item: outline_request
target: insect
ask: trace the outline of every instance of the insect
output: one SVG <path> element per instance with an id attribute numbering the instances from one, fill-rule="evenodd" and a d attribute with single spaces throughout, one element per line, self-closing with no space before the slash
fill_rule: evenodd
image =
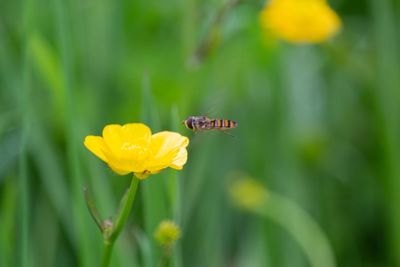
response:
<path id="1" fill-rule="evenodd" d="M 238 124 L 234 121 L 226 119 L 211 119 L 206 116 L 189 116 L 187 119 L 182 122 L 187 128 L 194 131 L 194 132 L 201 131 L 215 130 L 224 131 L 230 129 L 236 128 Z"/>

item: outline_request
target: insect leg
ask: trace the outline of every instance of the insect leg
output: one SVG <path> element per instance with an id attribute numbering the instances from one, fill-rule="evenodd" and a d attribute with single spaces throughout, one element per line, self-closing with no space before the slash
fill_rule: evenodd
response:
<path id="1" fill-rule="evenodd" d="M 230 137 L 234 137 L 232 138 L 236 137 L 236 136 L 230 133 L 225 130 L 221 130 L 219 131 L 230 136 Z"/>

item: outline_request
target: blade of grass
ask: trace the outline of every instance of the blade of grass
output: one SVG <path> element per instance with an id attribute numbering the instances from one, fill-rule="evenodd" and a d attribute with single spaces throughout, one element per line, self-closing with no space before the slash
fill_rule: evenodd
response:
<path id="1" fill-rule="evenodd" d="M 193 213 L 195 211 L 195 207 L 202 191 L 206 185 L 206 173 L 208 168 L 207 164 L 209 159 L 210 148 L 212 145 L 209 139 L 207 140 L 202 140 L 203 143 L 201 147 L 198 147 L 197 153 L 191 155 L 191 162 L 194 162 L 194 166 L 190 169 L 193 171 L 185 174 L 191 178 L 187 179 L 187 184 L 185 184 L 185 190 L 182 195 L 182 199 L 184 199 L 182 210 L 181 223 L 183 229 L 186 229 Z"/>
<path id="2" fill-rule="evenodd" d="M 0 155 L 0 183 L 11 168 L 16 165 L 18 159 L 18 155 L 20 144 L 20 131 L 13 131 L 3 134 L 0 128 L 0 136 L 3 138 L 0 142 L 0 151 L 2 152 Z M 0 116 L 0 122 L 2 118 L 3 120 L 3 116 Z"/>
<path id="3" fill-rule="evenodd" d="M 14 260 L 15 237 L 14 234 L 18 229 L 17 225 L 18 205 L 19 205 L 17 195 L 18 185 L 14 176 L 9 176 L 6 180 L 7 182 L 3 185 L 2 194 L 0 200 L 1 205 L 0 214 L 1 227 L 0 228 L 0 266 L 15 266 L 18 264 Z"/>
<path id="4" fill-rule="evenodd" d="M 149 238 L 143 231 L 139 230 L 135 230 L 135 238 L 138 244 L 139 249 L 141 254 L 144 256 L 143 259 L 143 266 L 152 266 L 152 261 L 150 257 L 151 253 L 152 255 L 150 242 Z"/>
<path id="5" fill-rule="evenodd" d="M 18 265 L 24 267 L 33 265 L 31 263 L 29 252 L 30 238 L 29 232 L 30 210 L 30 202 L 29 181 L 30 177 L 28 167 L 28 147 L 31 124 L 30 126 L 31 104 L 31 93 L 32 89 L 31 72 L 31 67 L 29 57 L 29 47 L 28 49 L 29 40 L 33 25 L 34 1 L 32 0 L 27 0 L 23 3 L 25 8 L 23 15 L 24 25 L 23 23 L 25 41 L 23 61 L 21 73 L 22 89 L 20 94 L 19 105 L 20 112 L 22 119 L 22 132 L 19 161 L 19 181 L 20 203 L 19 207 L 20 213 L 20 227 L 19 231 L 20 235 L 19 246 L 20 255 Z"/>
<path id="6" fill-rule="evenodd" d="M 294 202 L 276 193 L 268 192 L 267 201 L 266 205 L 261 207 L 257 208 L 256 212 L 273 220 L 287 230 L 296 240 L 303 250 L 312 266 L 315 267 L 323 266 L 328 267 L 335 267 L 336 265 L 334 255 L 327 237 L 317 223 L 302 209 Z"/>
<path id="7" fill-rule="evenodd" d="M 47 88 L 49 89 L 50 93 L 54 100 L 55 111 L 57 114 L 57 121 L 65 121 L 65 94 L 64 96 L 65 91 L 64 84 L 61 82 L 65 79 L 62 75 L 59 58 L 55 52 L 46 40 L 37 32 L 32 35 L 30 42 L 30 52 L 32 56 L 32 60 L 36 67 L 36 69 L 47 84 Z"/>
<path id="8" fill-rule="evenodd" d="M 45 192 L 41 192 L 39 191 L 36 198 L 35 205 L 33 212 L 32 225 L 32 234 L 33 240 L 41 240 L 44 236 L 47 242 L 43 242 L 39 245 L 31 245 L 32 252 L 34 260 L 35 266 L 52 266 L 57 265 L 57 253 L 58 245 L 61 239 L 60 233 L 62 233 L 59 228 L 63 225 L 58 223 L 58 217 L 53 215 L 54 210 L 47 198 Z"/>
<path id="9" fill-rule="evenodd" d="M 68 195 L 68 186 L 65 182 L 66 177 L 63 173 L 61 160 L 57 153 L 50 143 L 51 139 L 47 134 L 47 131 L 43 130 L 43 125 L 36 120 L 35 122 L 35 126 L 32 130 L 31 139 L 29 146 L 33 156 L 33 161 L 38 168 L 40 178 L 46 193 L 51 201 L 56 213 L 62 224 L 69 240 L 75 247 L 77 238 L 71 226 L 73 223 L 70 206 L 71 201 Z"/>
<path id="10" fill-rule="evenodd" d="M 166 196 L 163 179 L 166 179 L 167 175 L 163 172 L 152 176 L 142 182 L 141 186 L 143 201 L 143 206 L 145 231 L 148 236 L 150 245 L 150 250 L 151 256 L 144 262 L 150 262 L 151 266 L 155 266 L 161 257 L 161 252 L 160 247 L 158 247 L 153 237 L 153 233 L 160 222 L 167 217 Z M 150 126 L 153 132 L 159 131 L 159 116 L 158 118 L 155 102 L 153 98 L 150 86 L 150 81 L 148 76 L 145 76 L 143 80 L 142 91 L 143 96 L 142 107 L 142 120 Z"/>
<path id="11" fill-rule="evenodd" d="M 267 262 L 267 258 L 269 257 L 270 251 L 265 243 L 263 238 L 261 237 L 259 233 L 262 232 L 262 226 L 259 221 L 255 222 L 251 222 L 251 226 L 248 227 L 249 231 L 244 238 L 241 239 L 240 248 L 236 257 L 237 266 L 247 266 L 256 267 L 271 266 Z"/>
<path id="12" fill-rule="evenodd" d="M 384 156 L 384 161 L 386 177 L 386 183 L 387 203 L 389 208 L 388 221 L 389 219 L 390 239 L 389 243 L 391 258 L 394 264 L 400 264 L 400 227 L 400 210 L 397 205 L 400 203 L 400 164 L 400 153 L 399 149 L 400 145 L 399 137 L 400 131 L 400 127 L 398 117 L 399 112 L 400 94 L 399 88 L 400 80 L 400 68 L 398 60 L 399 56 L 399 50 L 397 27 L 395 16 L 393 12 L 395 9 L 391 1 L 386 0 L 376 1 L 370 0 L 370 6 L 374 21 L 374 25 L 376 48 L 376 53 L 378 82 L 376 90 L 376 97 L 381 126 L 379 125 Z"/>
<path id="13" fill-rule="evenodd" d="M 72 182 L 72 201 L 73 211 L 78 239 L 78 261 L 80 266 L 95 266 L 99 265 L 99 261 L 101 238 L 97 235 L 97 231 L 93 225 L 89 215 L 87 211 L 82 192 L 83 187 L 82 174 L 80 165 L 78 144 L 82 145 L 82 140 L 78 140 L 79 122 L 79 116 L 76 114 L 77 110 L 75 98 L 77 97 L 75 92 L 72 74 L 72 51 L 71 47 L 72 37 L 72 33 L 69 27 L 71 21 L 68 15 L 69 7 L 66 2 L 59 0 L 54 0 L 53 5 L 56 19 L 57 39 L 61 55 L 62 78 L 63 77 L 62 86 L 65 90 L 64 94 L 65 96 L 67 118 L 66 127 L 66 139 L 67 145 L 66 150 L 69 172 Z"/>
<path id="14" fill-rule="evenodd" d="M 172 217 L 176 224 L 181 227 L 182 223 L 181 212 L 182 214 L 182 198 L 181 200 L 182 192 L 182 178 L 180 174 L 176 172 L 172 172 L 166 181 L 166 186 L 169 199 L 169 203 L 171 207 L 171 211 Z M 181 243 L 179 239 L 174 246 L 172 258 L 172 266 L 178 267 L 182 266 L 182 255 Z M 171 121 L 172 123 L 171 130 L 178 132 L 178 127 L 181 123 L 179 122 L 181 121 L 177 107 L 175 106 L 171 112 Z"/>
<path id="15" fill-rule="evenodd" d="M 178 172 L 171 172 L 171 174 L 167 180 L 165 180 L 167 195 L 169 199 L 169 203 L 171 207 L 171 213 L 173 216 L 175 222 L 179 225 L 181 222 L 181 183 L 181 179 Z M 181 122 L 178 110 L 175 106 L 171 111 L 171 126 L 169 130 L 176 132 L 180 132 L 178 127 L 181 123 Z"/>

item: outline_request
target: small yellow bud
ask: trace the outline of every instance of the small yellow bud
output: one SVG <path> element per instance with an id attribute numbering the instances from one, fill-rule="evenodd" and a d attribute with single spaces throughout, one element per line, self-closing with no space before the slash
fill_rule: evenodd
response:
<path id="1" fill-rule="evenodd" d="M 263 185 L 257 181 L 251 178 L 240 178 L 233 182 L 230 186 L 229 190 L 231 198 L 235 205 L 242 208 L 251 210 L 258 207 L 264 203 L 267 197 L 267 191 Z"/>
<path id="2" fill-rule="evenodd" d="M 181 232 L 179 226 L 174 223 L 173 221 L 169 220 L 163 220 L 159 225 L 154 234 L 155 239 L 157 240 L 160 245 L 164 246 L 168 246 L 172 245 L 175 241 L 179 239 L 181 235 Z"/>

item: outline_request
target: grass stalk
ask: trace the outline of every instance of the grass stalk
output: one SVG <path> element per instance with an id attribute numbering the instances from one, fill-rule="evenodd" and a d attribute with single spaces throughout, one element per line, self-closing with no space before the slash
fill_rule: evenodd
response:
<path id="1" fill-rule="evenodd" d="M 397 207 L 400 202 L 400 167 L 399 163 L 400 159 L 400 153 L 398 149 L 400 146 L 399 136 L 400 132 L 400 124 L 398 119 L 400 98 L 399 88 L 400 80 L 399 76 L 400 68 L 398 61 L 399 55 L 398 50 L 399 46 L 397 36 L 397 26 L 394 13 L 395 8 L 391 1 L 387 0 L 376 1 L 370 0 L 374 22 L 376 49 L 377 76 L 376 101 L 379 120 L 380 138 L 382 145 L 384 157 L 384 173 L 386 177 L 386 189 L 388 209 L 389 233 L 389 243 L 391 258 L 395 265 L 400 265 L 400 209 Z"/>
<path id="2" fill-rule="evenodd" d="M 29 58 L 29 40 L 32 32 L 33 16 L 33 0 L 26 0 L 24 3 L 24 33 L 25 41 L 22 71 L 22 91 L 20 95 L 20 112 L 22 119 L 22 131 L 19 161 L 19 172 L 20 210 L 20 246 L 19 250 L 21 254 L 19 258 L 19 266 L 25 267 L 31 265 L 29 251 L 30 239 L 29 231 L 30 215 L 30 189 L 28 163 L 28 146 L 31 127 L 31 102 L 32 81 L 31 78 L 31 66 Z"/>
<path id="3" fill-rule="evenodd" d="M 149 238 L 150 250 L 146 250 L 151 254 L 143 256 L 146 258 L 145 262 L 150 264 L 150 266 L 154 266 L 161 256 L 161 252 L 153 237 L 153 233 L 160 222 L 167 217 L 167 209 L 165 201 L 166 197 L 166 193 L 162 179 L 166 178 L 166 173 L 160 173 L 146 180 L 142 184 L 142 192 L 144 212 L 144 219 L 145 231 Z M 143 79 L 142 90 L 142 96 L 143 100 L 142 105 L 142 120 L 151 127 L 152 131 L 155 132 L 159 130 L 159 119 L 154 99 L 151 91 L 149 75 L 145 75 Z"/>
<path id="4" fill-rule="evenodd" d="M 79 129 L 79 123 L 77 114 L 76 98 L 72 75 L 73 71 L 71 41 L 72 41 L 71 23 L 68 16 L 69 7 L 66 2 L 59 0 L 53 1 L 56 20 L 57 38 L 59 48 L 61 56 L 60 58 L 62 73 L 61 77 L 63 78 L 61 87 L 64 88 L 63 96 L 65 96 L 66 110 L 66 144 L 67 164 L 72 183 L 72 200 L 73 214 L 77 219 L 75 223 L 78 239 L 78 260 L 81 266 L 95 266 L 98 260 L 96 250 L 93 249 L 94 233 L 91 229 L 85 206 L 84 199 L 82 195 L 83 184 L 79 158 L 78 144 L 81 145 L 82 141 L 76 136 Z"/>
<path id="5" fill-rule="evenodd" d="M 311 216 L 309 215 L 294 202 L 286 198 L 275 193 L 268 192 L 268 196 L 266 205 L 255 209 L 256 213 L 272 220 L 278 224 L 291 234 L 303 250 L 309 261 L 312 267 L 318 267 L 322 266 L 327 267 L 334 267 L 336 266 L 334 254 L 327 237 L 319 226 Z"/>

